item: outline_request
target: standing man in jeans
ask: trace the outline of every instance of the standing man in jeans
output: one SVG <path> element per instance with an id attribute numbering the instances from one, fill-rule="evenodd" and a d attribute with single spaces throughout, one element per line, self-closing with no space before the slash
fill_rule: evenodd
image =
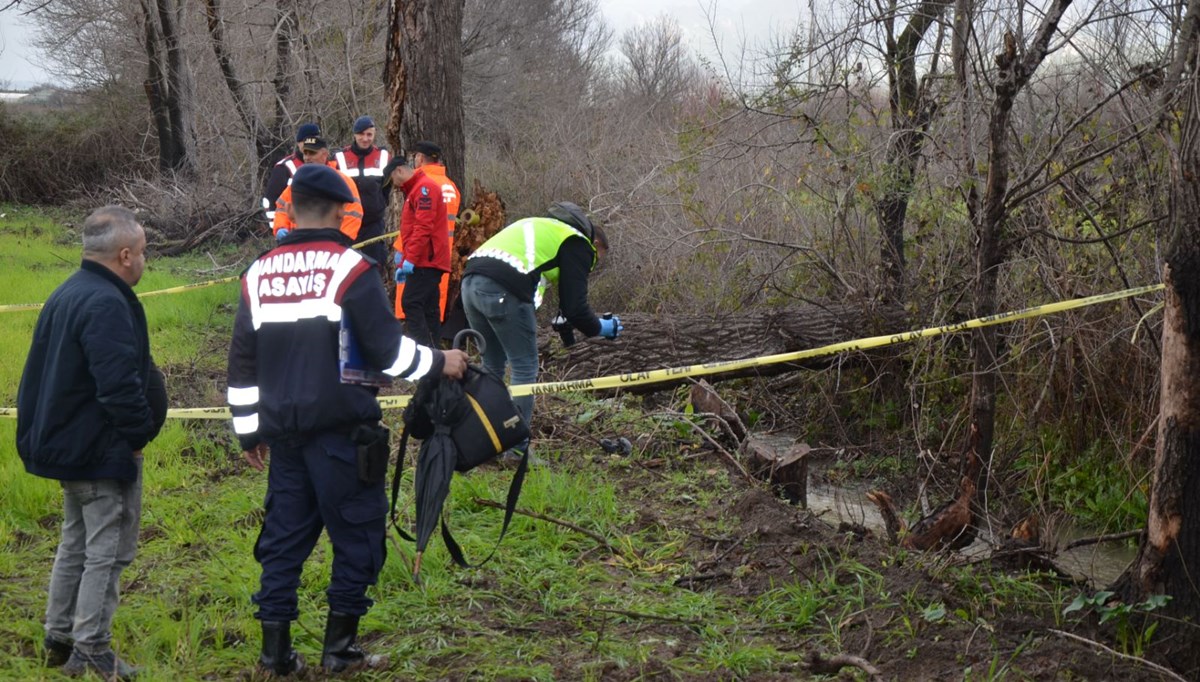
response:
<path id="1" fill-rule="evenodd" d="M 547 210 L 547 217 L 532 217 L 510 224 L 480 246 L 467 261 L 461 287 L 461 296 L 469 326 L 481 334 L 485 342 L 484 367 L 498 377 L 503 377 L 506 363 L 511 367 L 511 385 L 529 384 L 536 382 L 538 365 L 537 332 L 535 313 L 548 283 L 557 283 L 559 304 L 564 323 L 586 335 L 616 338 L 623 328 L 617 317 L 597 318 L 588 302 L 588 277 L 607 253 L 608 243 L 603 231 L 595 226 L 578 205 L 568 202 L 556 202 Z M 533 395 L 516 397 L 514 401 L 527 424 L 531 424 Z M 505 460 L 520 459 L 520 452 L 505 453 Z M 526 444 L 516 449 L 528 450 Z"/>
<path id="2" fill-rule="evenodd" d="M 118 598 L 120 573 L 135 557 L 140 522 L 143 447 L 156 436 L 164 418 L 166 399 L 160 375 L 152 365 L 145 314 L 132 288 L 141 278 L 145 264 L 145 232 L 132 212 L 116 205 L 96 209 L 84 222 L 82 267 L 53 292 L 40 313 L 18 392 L 17 449 L 28 473 L 61 481 L 65 506 L 62 532 L 50 582 L 44 641 L 47 663 L 75 676 L 92 669 L 106 678 L 131 679 L 139 671 L 116 657 L 111 646 L 111 625 Z"/>

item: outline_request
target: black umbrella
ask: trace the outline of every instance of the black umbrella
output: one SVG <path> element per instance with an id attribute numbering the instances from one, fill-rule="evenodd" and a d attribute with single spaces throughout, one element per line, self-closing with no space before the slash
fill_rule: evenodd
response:
<path id="1" fill-rule="evenodd" d="M 416 510 L 416 553 L 413 570 L 414 579 L 419 579 L 421 560 L 430 538 L 440 519 L 457 461 L 458 451 L 451 437 L 451 427 L 460 422 L 469 406 L 464 397 L 463 388 L 459 381 L 440 377 L 431 380 L 437 382 L 426 392 L 419 391 L 413 400 L 422 399 L 420 408 L 425 411 L 433 427 L 433 433 L 425 438 L 419 451 L 415 478 Z"/>

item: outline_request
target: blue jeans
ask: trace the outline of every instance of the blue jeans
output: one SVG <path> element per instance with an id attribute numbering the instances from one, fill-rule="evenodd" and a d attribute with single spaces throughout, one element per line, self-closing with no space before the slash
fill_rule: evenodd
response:
<path id="1" fill-rule="evenodd" d="M 461 285 L 461 297 L 469 326 L 482 335 L 486 346 L 483 358 L 485 369 L 499 377 L 504 377 L 506 362 L 511 370 L 510 385 L 532 384 L 536 382 L 538 368 L 537 331 L 534 305 L 508 292 L 502 285 L 484 275 L 472 274 L 463 279 Z M 534 397 L 529 395 L 514 398 L 514 402 L 527 424 L 531 425 Z"/>
<path id="2" fill-rule="evenodd" d="M 74 642 L 76 648 L 87 654 L 103 654 L 111 649 L 111 623 L 118 603 L 120 574 L 132 561 L 136 553 L 141 513 L 142 483 L 142 458 L 137 456 L 137 478 L 132 481 L 107 479 L 95 480 L 61 481 L 64 497 L 64 517 L 61 536 L 50 580 L 45 629 L 48 637 L 61 642 Z"/>

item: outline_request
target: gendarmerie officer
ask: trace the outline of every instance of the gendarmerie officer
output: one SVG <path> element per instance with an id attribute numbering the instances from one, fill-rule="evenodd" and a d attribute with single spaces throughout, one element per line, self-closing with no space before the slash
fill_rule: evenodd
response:
<path id="1" fill-rule="evenodd" d="M 299 617 L 297 595 L 302 567 L 324 527 L 334 547 L 332 574 L 327 593 L 329 608 L 321 665 L 329 672 L 382 664 L 380 657 L 368 656 L 355 644 L 359 618 L 373 605 L 365 590 L 375 583 L 385 557 L 385 500 L 383 471 L 387 461 L 387 431 L 378 425 L 381 415 L 374 386 L 343 382 L 339 360 L 339 338 L 344 327 L 356 340 L 366 369 L 413 381 L 430 374 L 461 378 L 467 364 L 462 351 L 436 351 L 402 335 L 400 324 L 390 313 L 385 292 L 372 261 L 352 249 L 350 239 L 338 230 L 338 209 L 352 197 L 343 179 L 330 167 L 308 163 L 297 170 L 291 186 L 296 229 L 275 248 L 258 258 L 246 271 L 229 355 L 228 398 L 244 458 L 259 471 L 271 453 L 263 526 L 254 553 L 262 568 L 260 589 L 253 597 L 264 635 L 259 667 L 271 674 L 288 675 L 304 667 L 301 657 L 291 648 L 290 622 Z"/>

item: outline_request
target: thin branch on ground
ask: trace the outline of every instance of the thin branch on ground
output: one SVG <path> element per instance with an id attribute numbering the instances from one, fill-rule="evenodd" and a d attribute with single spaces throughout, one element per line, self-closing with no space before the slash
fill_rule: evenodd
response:
<path id="1" fill-rule="evenodd" d="M 589 537 L 604 547 L 611 553 L 615 555 L 625 556 L 625 553 L 611 543 L 601 535 L 564 520 L 538 513 L 516 508 L 514 513 L 559 525 Z M 476 497 L 473 502 L 482 506 L 505 510 L 505 505 L 494 501 Z"/>
<path id="2" fill-rule="evenodd" d="M 1072 541 L 1065 546 L 1063 552 L 1080 547 L 1106 542 L 1118 541 L 1132 538 L 1140 536 L 1144 531 L 1143 529 L 1122 532 L 1082 538 Z"/>
<path id="3" fill-rule="evenodd" d="M 1168 678 L 1180 682 L 1187 682 L 1186 678 L 1179 675 L 1167 668 L 1143 658 L 1119 652 L 1099 642 L 1057 629 L 1049 628 L 1049 632 L 1099 649 L 1116 657 L 1146 666 Z"/>
<path id="4" fill-rule="evenodd" d="M 652 417 L 666 417 L 674 419 L 688 426 L 714 448 L 728 461 L 735 467 L 746 481 L 755 485 L 759 483 L 745 468 L 737 458 L 706 431 L 688 418 L 695 416 L 710 416 L 705 413 L 700 415 L 689 415 L 682 413 L 670 411 L 651 414 Z"/>
<path id="5" fill-rule="evenodd" d="M 826 659 L 816 652 L 812 652 L 809 657 L 808 664 L 809 671 L 819 674 L 837 675 L 843 667 L 856 667 L 865 672 L 871 682 L 882 682 L 883 678 L 880 670 L 868 661 L 858 656 L 840 654 Z"/>

